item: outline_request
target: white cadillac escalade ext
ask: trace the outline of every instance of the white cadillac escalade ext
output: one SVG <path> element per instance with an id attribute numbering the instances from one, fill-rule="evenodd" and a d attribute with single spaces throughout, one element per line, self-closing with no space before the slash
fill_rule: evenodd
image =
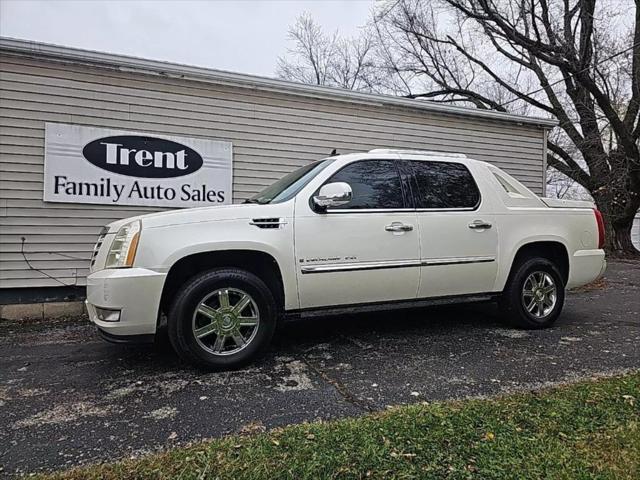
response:
<path id="1" fill-rule="evenodd" d="M 469 301 L 497 300 L 506 318 L 519 328 L 544 328 L 554 323 L 563 308 L 565 289 L 592 282 L 605 270 L 604 233 L 601 214 L 588 203 L 541 199 L 511 176 L 492 165 L 453 154 L 395 150 L 374 150 L 364 153 L 335 156 L 304 166 L 283 178 L 243 204 L 171 211 L 131 218 L 112 223 L 103 230 L 94 251 L 87 287 L 87 305 L 90 317 L 105 338 L 118 342 L 152 339 L 165 315 L 170 340 L 177 353 L 188 361 L 210 369 L 235 368 L 255 358 L 269 344 L 278 321 L 286 317 L 320 315 Z"/>

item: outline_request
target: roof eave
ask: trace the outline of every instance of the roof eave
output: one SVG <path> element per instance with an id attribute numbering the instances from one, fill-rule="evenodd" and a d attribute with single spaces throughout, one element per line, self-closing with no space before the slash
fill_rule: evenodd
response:
<path id="1" fill-rule="evenodd" d="M 0 37 L 0 50 L 34 56 L 41 56 L 49 59 L 96 65 L 106 65 L 121 70 L 203 82 L 222 84 L 247 88 L 293 94 L 301 96 L 372 105 L 397 107 L 427 111 L 444 114 L 488 119 L 498 121 L 549 128 L 557 125 L 557 120 L 510 114 L 501 112 L 441 104 L 422 100 L 409 99 L 388 95 L 364 93 L 333 87 L 302 84 L 284 80 L 173 63 L 61 46 L 38 42 L 4 37 Z"/>

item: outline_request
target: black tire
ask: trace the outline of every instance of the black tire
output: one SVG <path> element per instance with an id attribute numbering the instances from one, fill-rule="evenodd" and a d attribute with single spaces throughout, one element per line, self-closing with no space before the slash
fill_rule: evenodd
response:
<path id="1" fill-rule="evenodd" d="M 276 327 L 277 319 L 277 307 L 272 292 L 260 278 L 249 272 L 234 268 L 220 268 L 205 272 L 191 279 L 180 289 L 173 302 L 168 315 L 168 330 L 170 342 L 177 353 L 182 359 L 196 366 L 210 370 L 228 370 L 240 368 L 258 358 L 269 345 Z M 194 330 L 202 319 L 195 314 L 197 308 L 206 297 L 214 292 L 226 289 L 229 291 L 246 293 L 252 300 L 251 307 L 252 311 L 257 308 L 258 321 L 255 332 L 242 348 L 235 353 L 214 352 L 216 346 L 204 345 L 206 338 L 197 339 Z M 239 344 L 233 338 L 213 332 L 211 335 L 214 341 L 218 336 L 222 337 L 223 349 L 225 343 Z M 212 326 L 216 320 L 205 317 L 204 321 L 210 321 Z M 221 302 L 215 315 L 223 309 Z M 227 300 L 231 296 L 227 293 Z"/>
<path id="2" fill-rule="evenodd" d="M 547 328 L 553 325 L 561 313 L 565 298 L 565 286 L 563 278 L 556 265 L 547 259 L 539 257 L 534 257 L 522 260 L 514 266 L 499 302 L 500 309 L 504 319 L 514 326 L 525 329 L 538 329 Z M 555 284 L 555 301 L 552 306 L 542 302 L 542 308 L 534 295 L 522 297 L 525 285 L 529 288 L 532 284 L 527 280 L 536 273 L 541 272 L 549 276 Z M 531 305 L 531 300 L 536 304 L 530 312 L 525 304 Z M 545 285 L 550 286 L 547 278 Z M 532 290 L 527 287 L 527 291 Z"/>

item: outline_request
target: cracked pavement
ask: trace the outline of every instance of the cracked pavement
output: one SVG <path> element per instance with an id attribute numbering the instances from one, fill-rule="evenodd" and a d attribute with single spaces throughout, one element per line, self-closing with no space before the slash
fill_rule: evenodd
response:
<path id="1" fill-rule="evenodd" d="M 182 364 L 166 345 L 126 347 L 108 344 L 99 339 L 86 320 L 24 324 L 0 321 L 0 476 L 59 469 L 87 463 L 124 458 L 233 433 L 257 431 L 300 422 L 354 416 L 403 403 L 491 395 L 543 387 L 587 377 L 612 374 L 640 368 L 640 263 L 634 261 L 610 262 L 603 287 L 569 293 L 564 312 L 554 328 L 541 331 L 523 331 L 506 327 L 497 320 L 494 306 L 474 305 L 305 320 L 282 328 L 265 358 L 255 365 L 236 372 L 203 373 Z"/>

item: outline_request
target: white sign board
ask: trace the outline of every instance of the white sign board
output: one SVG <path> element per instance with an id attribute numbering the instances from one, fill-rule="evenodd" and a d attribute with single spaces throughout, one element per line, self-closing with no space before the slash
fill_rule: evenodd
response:
<path id="1" fill-rule="evenodd" d="M 172 136 L 52 123 L 47 123 L 45 134 L 44 201 L 52 202 L 93 203 L 107 205 L 127 205 L 169 207 L 192 207 L 232 203 L 232 146 L 230 142 Z"/>

